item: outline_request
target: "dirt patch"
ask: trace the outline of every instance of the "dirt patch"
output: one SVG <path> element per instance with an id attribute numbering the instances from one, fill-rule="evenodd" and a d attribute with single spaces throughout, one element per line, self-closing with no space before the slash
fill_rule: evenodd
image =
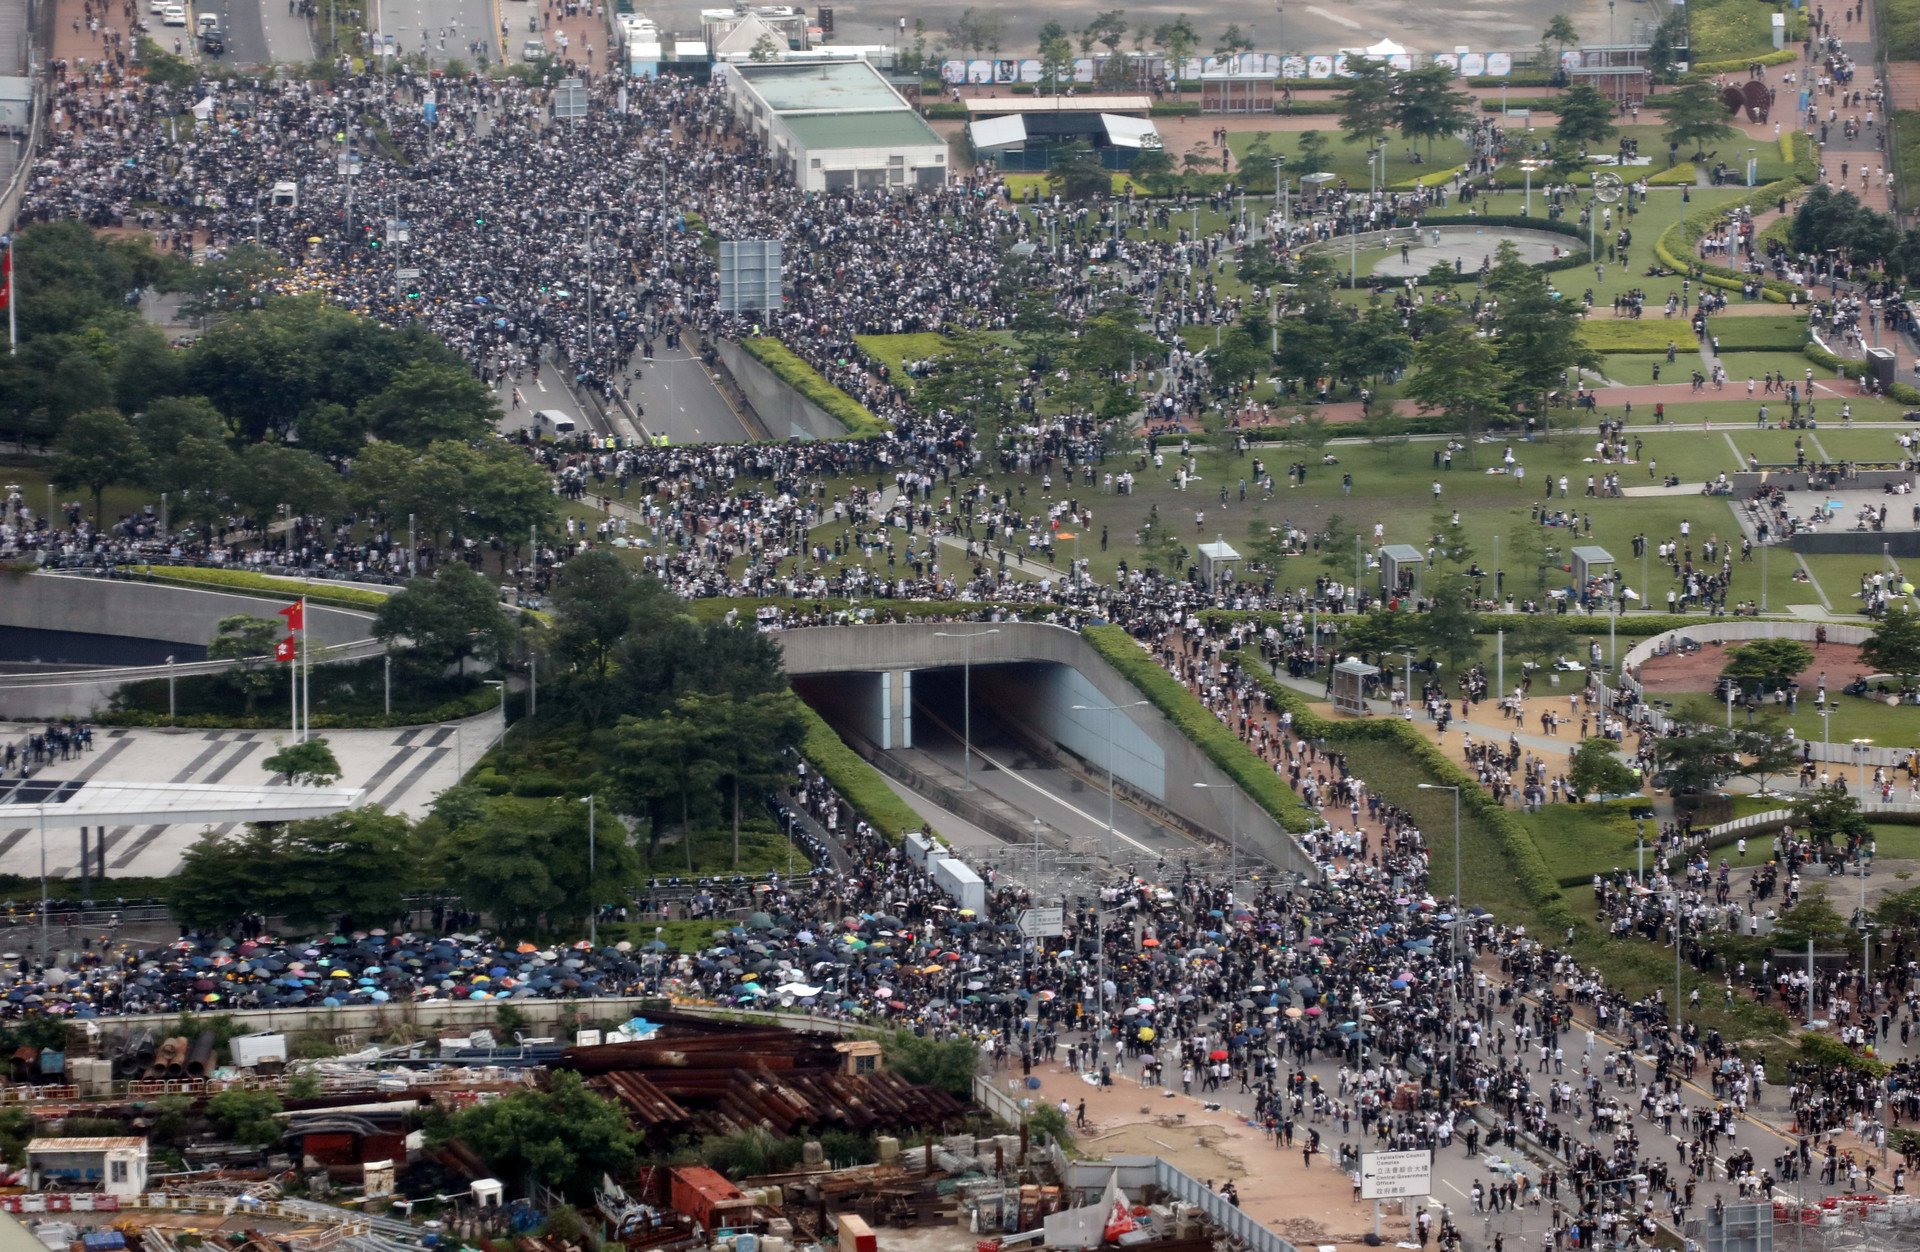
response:
<path id="1" fill-rule="evenodd" d="M 1727 661 L 1731 646 L 1708 642 L 1700 651 L 1687 655 L 1671 654 L 1648 659 L 1637 672 L 1648 692 L 1667 694 L 1711 691 Z M 1811 645 L 1815 661 L 1796 677 L 1804 697 L 1811 699 L 1824 673 L 1829 694 L 1834 694 L 1864 671 L 1857 644 L 1830 643 Z"/>
<path id="2" fill-rule="evenodd" d="M 1194 1178 L 1222 1180 L 1244 1175 L 1247 1168 L 1243 1160 L 1225 1150 L 1223 1133 L 1218 1127 L 1198 1126 L 1165 1126 L 1135 1123 L 1121 1126 L 1081 1145 L 1085 1150 L 1106 1155 L 1155 1155 L 1167 1160 Z"/>

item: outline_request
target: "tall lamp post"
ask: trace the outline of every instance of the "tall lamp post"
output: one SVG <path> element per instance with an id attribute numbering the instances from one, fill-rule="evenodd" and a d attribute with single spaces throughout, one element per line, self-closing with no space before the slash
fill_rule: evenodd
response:
<path id="1" fill-rule="evenodd" d="M 1197 782 L 1191 785 L 1197 789 L 1227 791 L 1229 798 L 1229 891 L 1235 890 L 1237 884 L 1237 803 L 1239 791 L 1238 787 L 1231 783 L 1220 784 Z"/>
<path id="2" fill-rule="evenodd" d="M 1096 712 L 1105 714 L 1106 762 L 1108 810 L 1106 823 L 1107 833 L 1107 858 L 1110 863 L 1114 860 L 1116 839 L 1115 820 L 1115 797 L 1114 744 L 1112 715 L 1116 712 L 1146 705 L 1150 702 L 1144 699 L 1133 702 L 1106 706 L 1073 705 L 1072 710 Z"/>
<path id="3" fill-rule="evenodd" d="M 972 790 L 971 775 L 971 710 L 970 681 L 972 640 L 978 637 L 1001 633 L 996 627 L 984 630 L 969 632 L 935 632 L 935 638 L 957 638 L 965 641 L 965 658 L 963 666 L 963 769 L 964 789 Z"/>
<path id="4" fill-rule="evenodd" d="M 1860 791 L 1861 803 L 1863 807 L 1868 803 L 1869 799 L 1866 782 L 1865 767 L 1867 750 L 1872 746 L 1873 740 L 1869 738 L 1855 738 L 1850 741 L 1856 765 Z"/>
<path id="5" fill-rule="evenodd" d="M 1460 789 L 1458 785 L 1435 784 L 1422 782 L 1417 785 L 1420 790 L 1445 791 L 1452 792 L 1455 842 L 1454 944 L 1456 955 L 1461 961 L 1463 982 L 1468 967 L 1468 963 L 1463 944 L 1464 902 L 1462 892 L 1462 831 L 1460 817 Z"/>

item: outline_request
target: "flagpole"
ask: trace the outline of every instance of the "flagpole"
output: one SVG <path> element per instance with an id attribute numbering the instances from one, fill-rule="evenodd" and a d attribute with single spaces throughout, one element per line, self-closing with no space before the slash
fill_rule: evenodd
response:
<path id="1" fill-rule="evenodd" d="M 13 255 L 14 251 L 11 236 L 7 243 L 6 259 L 7 263 L 7 279 L 6 290 L 9 326 L 9 355 L 17 355 L 17 327 L 16 304 L 14 297 Z"/>
<path id="2" fill-rule="evenodd" d="M 301 609 L 301 628 L 300 632 L 302 703 L 303 727 L 300 738 L 303 743 L 311 734 L 310 682 L 311 655 L 307 628 L 304 622 L 304 615 L 307 599 L 303 596 L 300 601 Z"/>

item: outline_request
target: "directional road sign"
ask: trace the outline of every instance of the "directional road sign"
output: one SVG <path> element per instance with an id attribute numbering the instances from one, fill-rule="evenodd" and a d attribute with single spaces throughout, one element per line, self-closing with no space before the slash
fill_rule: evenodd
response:
<path id="1" fill-rule="evenodd" d="M 1030 938 L 1060 937 L 1064 932 L 1064 909 L 1060 907 L 1027 908 L 1020 916 L 1018 926 L 1021 934 Z"/>
<path id="2" fill-rule="evenodd" d="M 1432 1152 L 1427 1150 L 1361 1154 L 1361 1195 L 1364 1200 L 1425 1196 L 1431 1194 L 1432 1172 Z"/>

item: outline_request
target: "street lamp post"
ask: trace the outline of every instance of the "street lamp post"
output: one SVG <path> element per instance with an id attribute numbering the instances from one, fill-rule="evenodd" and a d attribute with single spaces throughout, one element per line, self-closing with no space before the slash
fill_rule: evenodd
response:
<path id="1" fill-rule="evenodd" d="M 972 640 L 977 637 L 1001 633 L 996 627 L 980 631 L 966 632 L 935 632 L 935 638 L 957 638 L 965 641 L 965 659 L 963 665 L 963 788 L 971 790 L 971 735 L 970 731 L 971 715 L 970 680 Z"/>
<path id="2" fill-rule="evenodd" d="M 1108 801 L 1106 850 L 1108 861 L 1112 863 L 1115 857 L 1116 832 L 1115 827 L 1115 793 L 1114 744 L 1112 715 L 1116 712 L 1145 705 L 1150 702 L 1144 699 L 1128 703 L 1104 706 L 1073 705 L 1073 711 L 1101 712 L 1105 715 L 1107 794 Z"/>
<path id="3" fill-rule="evenodd" d="M 1866 784 L 1865 765 L 1867 750 L 1872 746 L 1873 740 L 1869 738 L 1854 738 L 1851 743 L 1856 765 L 1862 806 L 1868 804 L 1869 798 Z"/>
<path id="4" fill-rule="evenodd" d="M 1231 783 L 1220 784 L 1197 782 L 1192 785 L 1197 789 L 1214 790 L 1225 790 L 1229 796 L 1229 891 L 1233 892 L 1237 887 L 1237 805 L 1239 790 L 1237 786 Z"/>
<path id="5" fill-rule="evenodd" d="M 1463 899 L 1461 866 L 1462 852 L 1462 837 L 1460 817 L 1460 789 L 1458 785 L 1435 784 L 1422 782 L 1418 784 L 1418 789 L 1451 792 L 1453 797 L 1455 846 L 1454 943 L 1456 957 L 1461 961 L 1463 982 L 1468 964 L 1463 944 L 1464 903 Z"/>

